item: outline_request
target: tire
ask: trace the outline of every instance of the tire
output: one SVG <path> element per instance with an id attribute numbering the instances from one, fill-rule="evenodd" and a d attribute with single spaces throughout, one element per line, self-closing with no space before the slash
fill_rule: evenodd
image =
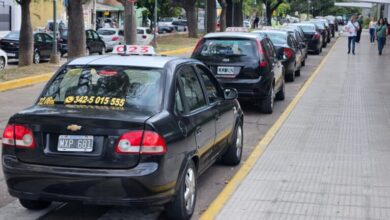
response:
<path id="1" fill-rule="evenodd" d="M 196 168 L 192 159 L 188 164 L 183 175 L 184 175 L 182 179 L 178 190 L 172 202 L 165 205 L 165 209 L 164 213 L 167 219 L 176 219 L 185 220 L 190 219 L 193 214 L 196 202 L 197 182 Z M 186 192 L 189 196 L 188 200 L 187 202 L 185 198 Z"/>
<path id="2" fill-rule="evenodd" d="M 0 71 L 5 69 L 6 63 L 5 62 L 5 58 L 4 57 L 0 57 Z"/>
<path id="3" fill-rule="evenodd" d="M 288 82 L 294 82 L 295 80 L 295 73 L 293 72 L 291 73 L 289 73 L 285 75 L 285 80 Z"/>
<path id="4" fill-rule="evenodd" d="M 101 52 L 99 52 L 99 55 L 104 55 L 106 52 L 106 47 L 103 47 Z"/>
<path id="5" fill-rule="evenodd" d="M 33 55 L 33 63 L 35 64 L 39 64 L 40 62 L 41 57 L 39 52 L 37 51 L 35 51 Z"/>
<path id="6" fill-rule="evenodd" d="M 285 81 L 286 80 L 282 79 L 283 80 L 282 85 L 278 93 L 277 92 L 275 96 L 276 100 L 284 100 L 285 98 Z"/>
<path id="7" fill-rule="evenodd" d="M 300 68 L 295 71 L 295 76 L 300 76 L 301 74 L 301 69 Z"/>
<path id="8" fill-rule="evenodd" d="M 31 210 L 41 210 L 46 208 L 50 206 L 51 204 L 51 202 L 49 201 L 33 200 L 23 199 L 19 199 L 20 204 L 25 208 Z"/>
<path id="9" fill-rule="evenodd" d="M 243 140 L 243 133 L 242 122 L 239 122 L 237 128 L 235 129 L 232 142 L 228 149 L 222 157 L 222 161 L 225 165 L 234 166 L 240 164 L 242 156 Z"/>
<path id="10" fill-rule="evenodd" d="M 86 53 L 85 51 L 86 56 L 90 56 L 90 49 L 88 48 L 86 48 Z"/>
<path id="11" fill-rule="evenodd" d="M 305 66 L 305 60 L 303 60 L 301 64 L 301 66 Z"/>
<path id="12" fill-rule="evenodd" d="M 273 112 L 274 102 L 275 98 L 274 87 L 272 84 L 269 94 L 270 93 L 265 99 L 261 101 L 260 108 L 261 112 L 267 114 L 272 114 Z"/>

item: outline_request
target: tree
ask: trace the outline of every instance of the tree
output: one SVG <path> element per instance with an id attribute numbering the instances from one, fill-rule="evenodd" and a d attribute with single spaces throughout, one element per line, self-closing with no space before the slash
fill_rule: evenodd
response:
<path id="1" fill-rule="evenodd" d="M 229 27 L 242 27 L 243 25 L 243 0 L 226 0 L 227 4 L 226 13 L 226 26 Z"/>
<path id="2" fill-rule="evenodd" d="M 195 6 L 196 2 L 196 0 L 170 0 L 172 3 L 181 7 L 185 10 L 186 14 L 187 21 L 188 25 L 188 29 L 189 37 L 196 38 L 198 37 L 198 32 L 196 10 Z"/>
<path id="3" fill-rule="evenodd" d="M 31 65 L 33 61 L 33 50 L 34 46 L 33 39 L 33 34 L 30 13 L 30 6 L 31 0 L 16 0 L 16 1 L 21 7 L 22 11 L 21 28 L 19 40 L 19 66 L 24 66 Z"/>
<path id="4" fill-rule="evenodd" d="M 273 25 L 271 24 L 272 16 L 273 12 L 279 7 L 279 5 L 283 3 L 283 0 L 262 0 L 265 5 L 266 11 L 267 26 L 268 25 Z"/>
<path id="5" fill-rule="evenodd" d="M 68 17 L 68 54 L 68 58 L 74 58 L 84 56 L 86 52 L 86 41 L 84 21 L 83 5 L 83 1 L 77 0 L 69 0 L 66 2 Z"/>
<path id="6" fill-rule="evenodd" d="M 136 17 L 135 12 L 134 3 L 131 3 L 127 0 L 118 0 L 124 7 L 125 8 L 124 15 L 124 35 L 126 44 L 136 44 L 137 39 L 136 38 Z"/>
<path id="7" fill-rule="evenodd" d="M 217 31 L 216 30 L 217 17 L 216 8 L 216 1 L 214 0 L 211 0 L 207 1 L 207 13 L 206 11 L 207 16 L 206 20 L 207 24 L 207 28 L 206 32 L 208 33 Z"/>
<path id="8" fill-rule="evenodd" d="M 226 30 L 226 14 L 227 4 L 226 0 L 218 0 L 218 4 L 219 3 L 221 7 L 220 22 L 219 20 L 220 26 L 220 31 L 222 32 Z"/>
<path id="9" fill-rule="evenodd" d="M 161 17 L 177 17 L 179 16 L 181 12 L 181 8 L 175 6 L 171 4 L 169 0 L 158 0 L 158 16 Z M 147 9 L 148 10 L 144 11 L 146 16 L 152 21 L 154 21 L 154 12 L 155 0 L 138 0 L 137 3 L 137 7 L 141 8 L 143 7 Z M 152 27 L 152 22 L 150 23 L 151 27 Z"/>

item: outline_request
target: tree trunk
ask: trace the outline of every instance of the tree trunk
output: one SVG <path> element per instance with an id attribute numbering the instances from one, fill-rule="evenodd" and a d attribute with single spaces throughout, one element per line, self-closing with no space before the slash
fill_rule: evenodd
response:
<path id="1" fill-rule="evenodd" d="M 192 3 L 186 3 L 184 6 L 184 11 L 185 9 L 188 25 L 188 33 L 189 37 L 193 38 L 197 38 L 198 36 L 198 29 L 196 12 L 195 5 L 195 1 Z"/>
<path id="2" fill-rule="evenodd" d="M 86 38 L 84 22 L 84 15 L 83 10 L 82 1 L 78 0 L 70 0 L 68 8 L 68 26 L 69 30 L 68 37 L 68 58 L 74 58 L 84 56 L 86 52 Z"/>
<path id="3" fill-rule="evenodd" d="M 237 27 L 242 27 L 243 25 L 243 11 L 242 7 L 243 3 L 243 0 L 241 0 L 239 1 L 234 3 L 234 26 Z"/>
<path id="4" fill-rule="evenodd" d="M 217 16 L 216 11 L 216 1 L 212 0 L 211 1 L 207 1 L 207 21 L 207 33 L 214 32 L 216 31 L 216 20 Z"/>
<path id="5" fill-rule="evenodd" d="M 267 26 L 271 26 L 272 24 L 272 15 L 271 6 L 269 2 L 267 5 L 266 3 L 266 14 L 267 22 Z"/>
<path id="6" fill-rule="evenodd" d="M 33 50 L 34 46 L 33 39 L 33 34 L 31 21 L 30 12 L 30 4 L 31 0 L 24 0 L 20 2 L 22 11 L 22 16 L 21 27 L 19 43 L 19 66 L 24 66 L 31 65 L 33 61 Z"/>
<path id="7" fill-rule="evenodd" d="M 223 32 L 226 30 L 226 13 L 227 5 L 226 0 L 218 0 L 218 1 L 221 6 L 220 23 L 220 31 Z"/>
<path id="8" fill-rule="evenodd" d="M 233 23 L 234 12 L 233 11 L 233 0 L 226 0 L 227 7 L 226 8 L 226 27 L 230 27 L 234 26 Z"/>
<path id="9" fill-rule="evenodd" d="M 133 45 L 137 43 L 136 34 L 136 19 L 134 7 L 134 3 L 130 3 L 127 0 L 122 3 L 123 4 L 125 9 L 124 14 L 124 35 L 126 44 Z"/>

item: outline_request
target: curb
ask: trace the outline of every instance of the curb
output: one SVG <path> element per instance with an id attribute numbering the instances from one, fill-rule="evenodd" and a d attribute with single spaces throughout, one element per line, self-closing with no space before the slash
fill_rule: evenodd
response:
<path id="1" fill-rule="evenodd" d="M 35 76 L 27 77 L 9 81 L 3 82 L 0 83 L 0 92 L 4 92 L 5 91 L 22 87 L 32 85 L 38 83 L 46 82 L 47 81 L 52 77 L 53 73 L 45 73 L 47 74 L 42 74 Z M 187 48 L 183 48 L 159 53 L 159 54 L 164 55 L 176 55 L 184 53 L 191 52 L 193 49 L 193 47 L 185 47 Z"/>

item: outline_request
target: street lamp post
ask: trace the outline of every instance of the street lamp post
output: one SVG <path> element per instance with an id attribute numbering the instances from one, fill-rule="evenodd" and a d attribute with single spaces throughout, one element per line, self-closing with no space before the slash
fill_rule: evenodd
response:
<path id="1" fill-rule="evenodd" d="M 157 38 L 158 26 L 157 21 L 158 23 L 157 14 L 158 0 L 155 0 L 154 11 L 154 31 L 153 46 L 156 47 L 157 47 Z"/>
<path id="2" fill-rule="evenodd" d="M 57 20 L 57 9 L 56 11 L 57 5 L 57 0 L 53 0 L 53 40 L 52 53 L 50 57 L 50 63 L 52 63 L 59 64 L 60 60 L 60 57 L 58 53 L 57 42 L 57 27 L 58 29 Z"/>

